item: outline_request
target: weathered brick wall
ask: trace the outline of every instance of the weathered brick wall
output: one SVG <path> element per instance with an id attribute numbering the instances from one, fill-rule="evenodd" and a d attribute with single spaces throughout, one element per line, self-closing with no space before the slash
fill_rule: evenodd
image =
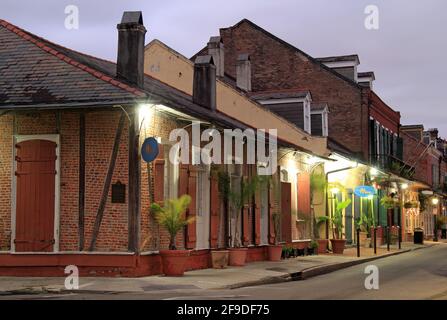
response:
<path id="1" fill-rule="evenodd" d="M 368 113 L 366 104 L 362 105 L 361 89 L 348 83 L 321 66 L 312 62 L 305 56 L 268 36 L 247 22 L 244 22 L 235 28 L 221 29 L 221 33 L 225 47 L 225 71 L 231 76 L 236 77 L 236 63 L 237 55 L 243 53 L 250 54 L 252 69 L 252 85 L 253 91 L 264 91 L 282 89 L 295 89 L 310 90 L 314 101 L 328 103 L 330 111 L 329 118 L 329 136 L 354 152 L 362 153 L 366 157 L 368 153 Z"/>
<path id="2" fill-rule="evenodd" d="M 0 200 L 0 250 L 10 250 L 11 223 L 11 185 L 12 171 L 11 173 L 12 165 L 12 150 L 13 116 L 8 114 L 0 117 L 0 193 L 1 191 Z"/>
<path id="3" fill-rule="evenodd" d="M 86 164 L 85 173 L 86 177 L 85 212 L 85 241 L 87 247 L 90 243 L 94 224 L 97 213 L 108 168 L 120 115 L 119 111 L 113 112 L 94 112 L 86 114 Z M 99 234 L 97 239 L 96 246 L 96 251 L 127 251 L 128 243 L 128 201 L 122 204 L 111 204 L 111 189 L 110 189 Z M 112 178 L 112 184 L 119 182 L 126 185 L 126 197 L 128 193 L 128 123 L 126 120 L 124 128 L 121 138 L 114 172 Z"/>
<path id="4" fill-rule="evenodd" d="M 60 251 L 66 251 L 78 250 L 78 196 L 79 152 L 79 112 L 60 111 L 60 160 L 61 166 L 60 177 L 61 181 L 60 190 Z M 120 112 L 114 111 L 86 113 L 86 186 L 85 229 L 86 247 L 88 247 L 93 228 L 94 219 L 96 215 L 109 162 Z M 10 249 L 11 199 L 12 154 L 13 130 L 14 116 L 8 115 L 0 118 L 0 182 L 2 188 L 2 196 L 0 200 L 0 249 Z M 97 251 L 127 251 L 127 204 L 111 204 L 111 192 L 109 194 L 103 221 L 97 243 Z M 44 112 L 20 113 L 15 116 L 16 134 L 20 135 L 57 134 L 58 130 L 56 113 L 52 111 Z M 126 125 L 121 141 L 115 170 L 113 176 L 112 182 L 120 181 L 127 185 L 127 178 L 128 138 Z"/>
<path id="5" fill-rule="evenodd" d="M 416 167 L 415 175 L 414 177 L 415 179 L 428 184 L 431 184 L 431 178 L 428 173 L 429 169 L 429 163 L 428 159 L 427 154 L 419 159 L 420 155 L 425 151 L 426 145 L 416 139 L 411 135 L 403 131 L 401 131 L 400 135 L 403 140 L 404 162 L 408 164 Z"/>
<path id="6" fill-rule="evenodd" d="M 149 211 L 150 203 L 148 177 L 148 164 L 141 159 L 141 240 L 142 250 L 145 251 L 150 250 L 167 249 L 169 245 L 169 236 L 166 230 L 158 225 Z M 174 129 L 182 127 L 174 119 L 160 113 L 156 112 L 150 120 L 146 121 L 142 130 L 141 131 L 141 143 L 148 137 L 160 137 L 163 139 L 169 139 L 169 133 Z M 177 244 L 178 248 L 184 248 L 184 234 L 182 230 L 177 237 Z M 169 161 L 167 158 L 165 161 Z"/>

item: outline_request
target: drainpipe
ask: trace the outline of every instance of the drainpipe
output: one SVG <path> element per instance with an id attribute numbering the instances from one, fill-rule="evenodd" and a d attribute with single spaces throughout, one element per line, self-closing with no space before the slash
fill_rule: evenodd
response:
<path id="1" fill-rule="evenodd" d="M 357 162 L 356 166 L 347 167 L 331 171 L 330 171 L 325 174 L 326 178 L 326 181 L 328 181 L 328 177 L 331 173 L 332 174 L 348 170 L 354 169 L 358 167 L 358 163 Z M 327 183 L 325 189 L 326 207 L 326 216 L 329 217 L 329 205 L 328 190 Z M 326 224 L 326 238 L 329 239 L 329 221 L 327 221 Z"/>

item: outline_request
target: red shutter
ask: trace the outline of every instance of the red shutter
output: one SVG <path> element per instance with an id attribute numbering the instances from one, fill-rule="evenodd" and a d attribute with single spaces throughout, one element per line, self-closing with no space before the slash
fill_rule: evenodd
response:
<path id="1" fill-rule="evenodd" d="M 260 239 L 261 231 L 261 225 L 260 221 L 261 217 L 261 202 L 260 191 L 258 190 L 255 195 L 255 202 L 254 207 L 255 213 L 254 211 L 255 227 L 255 244 L 258 245 L 261 243 L 261 237 Z"/>
<path id="2" fill-rule="evenodd" d="M 159 145 L 159 154 L 156 159 L 155 159 L 153 164 L 154 168 L 153 173 L 154 171 L 154 201 L 159 204 L 161 204 L 164 200 L 164 167 L 165 163 L 164 156 L 164 150 L 163 145 Z"/>
<path id="3" fill-rule="evenodd" d="M 189 169 L 189 165 L 185 164 L 180 164 L 179 167 L 179 178 L 178 193 L 179 197 L 183 195 L 188 194 L 188 180 L 189 172 L 188 174 Z"/>
<path id="4" fill-rule="evenodd" d="M 219 223 L 219 213 L 220 203 L 218 185 L 218 181 L 217 176 L 211 175 L 210 180 L 210 211 L 211 227 L 210 234 L 211 242 L 210 244 L 211 248 L 218 248 Z"/>
<path id="5" fill-rule="evenodd" d="M 303 172 L 298 174 L 298 181 L 297 186 L 298 190 L 297 194 L 298 208 L 298 212 L 309 216 L 309 218 L 311 213 L 310 194 L 310 177 L 309 173 Z"/>
<path id="6" fill-rule="evenodd" d="M 270 184 L 269 187 L 269 243 L 271 244 L 275 244 L 275 229 L 274 224 L 275 222 L 273 216 L 274 212 L 275 200 L 275 192 L 272 184 Z"/>
<path id="7" fill-rule="evenodd" d="M 187 212 L 188 217 L 196 217 L 197 199 L 196 189 L 197 185 L 197 171 L 193 165 L 189 165 L 188 176 L 188 193 L 191 197 L 192 201 Z M 194 249 L 196 246 L 196 223 L 195 221 L 190 224 L 187 227 L 186 248 L 190 249 Z"/>
<path id="8" fill-rule="evenodd" d="M 292 235 L 291 224 L 292 220 L 291 213 L 291 183 L 281 182 L 281 210 L 282 240 L 288 243 L 292 242 Z"/>

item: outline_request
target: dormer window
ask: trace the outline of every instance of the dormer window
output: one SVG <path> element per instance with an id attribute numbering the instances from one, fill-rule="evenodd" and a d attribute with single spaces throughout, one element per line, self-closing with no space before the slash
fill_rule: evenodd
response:
<path id="1" fill-rule="evenodd" d="M 327 105 L 325 104 L 311 104 L 311 134 L 317 136 L 327 137 L 328 135 L 328 116 L 329 110 Z"/>
<path id="2" fill-rule="evenodd" d="M 311 135 L 311 106 L 312 98 L 310 92 L 305 92 L 289 91 L 286 92 L 282 91 L 258 93 L 252 95 L 252 98 L 272 111 L 302 129 Z"/>

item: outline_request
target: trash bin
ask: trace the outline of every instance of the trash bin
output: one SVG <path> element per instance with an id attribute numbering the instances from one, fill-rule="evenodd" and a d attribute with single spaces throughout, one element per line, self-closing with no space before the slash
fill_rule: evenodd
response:
<path id="1" fill-rule="evenodd" d="M 419 228 L 416 228 L 414 231 L 414 244 L 423 244 L 424 235 L 423 233 L 423 229 Z"/>

